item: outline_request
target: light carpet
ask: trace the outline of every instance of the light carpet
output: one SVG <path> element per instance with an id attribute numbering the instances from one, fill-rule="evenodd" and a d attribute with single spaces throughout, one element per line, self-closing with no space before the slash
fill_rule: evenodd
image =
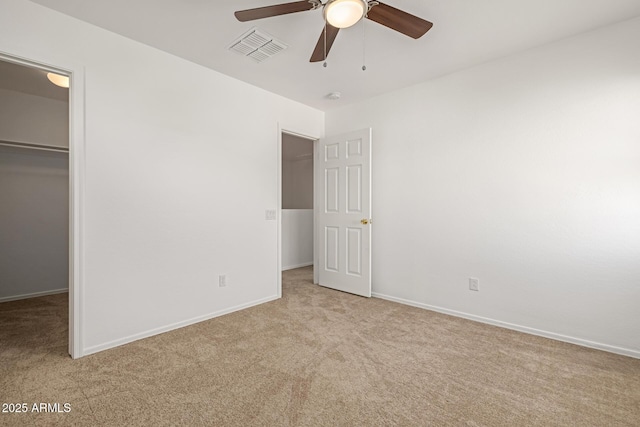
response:
<path id="1" fill-rule="evenodd" d="M 0 413 L 0 425 L 160 426 L 640 426 L 640 360 L 537 337 L 378 299 L 367 299 L 312 285 L 310 267 L 284 273 L 282 299 L 73 361 L 67 354 L 67 295 L 58 295 L 0 304 L 0 402 L 5 403 L 47 403 L 70 403 L 71 413 Z"/>

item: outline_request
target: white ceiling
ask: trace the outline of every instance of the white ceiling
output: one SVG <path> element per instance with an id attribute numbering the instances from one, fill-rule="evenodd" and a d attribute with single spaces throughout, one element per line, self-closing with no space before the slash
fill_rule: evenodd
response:
<path id="1" fill-rule="evenodd" d="M 365 50 L 367 71 L 363 71 L 363 24 L 341 31 L 329 56 L 328 67 L 323 69 L 322 63 L 310 63 L 309 58 L 323 28 L 323 18 L 320 9 L 244 23 L 238 22 L 233 15 L 233 11 L 287 2 L 279 0 L 31 0 L 35 2 L 210 68 L 278 94 L 322 110 L 326 110 L 414 84 L 494 59 L 613 23 L 640 16 L 640 0 L 385 0 L 388 4 L 433 22 L 434 28 L 420 39 L 414 40 L 371 21 L 365 21 Z M 254 26 L 269 33 L 289 46 L 286 50 L 261 64 L 227 50 L 230 43 Z M 325 95 L 334 91 L 342 92 L 342 98 L 337 101 L 328 100 Z"/>

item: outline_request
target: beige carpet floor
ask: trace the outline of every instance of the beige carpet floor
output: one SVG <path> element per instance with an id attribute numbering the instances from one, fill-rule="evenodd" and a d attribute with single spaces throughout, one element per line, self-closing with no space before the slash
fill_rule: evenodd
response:
<path id="1" fill-rule="evenodd" d="M 70 403 L 70 413 L 0 413 L 0 425 L 157 426 L 395 426 L 640 426 L 640 360 L 620 356 L 506 330 L 377 299 L 366 299 L 312 285 L 310 267 L 284 273 L 283 299 L 76 360 L 69 359 L 66 349 L 67 295 L 60 295 L 0 304 L 0 403 L 44 403 Z"/>

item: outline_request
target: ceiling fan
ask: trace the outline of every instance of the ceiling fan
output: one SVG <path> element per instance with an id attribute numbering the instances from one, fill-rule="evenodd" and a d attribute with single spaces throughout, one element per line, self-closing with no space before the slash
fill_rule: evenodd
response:
<path id="1" fill-rule="evenodd" d="M 235 12 L 236 18 L 242 22 L 323 8 L 323 12 L 326 23 L 310 59 L 310 62 L 317 62 L 325 60 L 340 29 L 349 27 L 354 25 L 362 19 L 366 18 L 413 38 L 418 39 L 428 31 L 434 24 L 423 19 L 383 3 L 371 0 L 328 0 L 324 3 L 320 0 L 303 0 L 294 2 L 238 11 Z"/>

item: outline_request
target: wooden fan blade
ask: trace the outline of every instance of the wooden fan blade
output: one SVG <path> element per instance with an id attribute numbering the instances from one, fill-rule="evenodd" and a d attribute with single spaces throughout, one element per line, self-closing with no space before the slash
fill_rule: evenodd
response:
<path id="1" fill-rule="evenodd" d="M 314 5 L 310 2 L 306 0 L 295 2 L 275 5 L 251 9 L 239 11 L 235 11 L 235 16 L 239 21 L 244 22 L 270 17 L 305 11 L 313 9 Z"/>
<path id="2" fill-rule="evenodd" d="M 339 31 L 339 28 L 334 27 L 330 24 L 326 23 L 325 27 L 322 32 L 314 50 L 310 59 L 310 62 L 317 62 L 325 60 L 332 46 Z M 326 32 L 326 50 L 325 47 L 325 30 Z"/>
<path id="3" fill-rule="evenodd" d="M 383 3 L 379 3 L 371 8 L 367 14 L 367 18 L 385 26 L 415 39 L 419 38 L 427 32 L 433 25 L 432 23 L 423 19 Z"/>

